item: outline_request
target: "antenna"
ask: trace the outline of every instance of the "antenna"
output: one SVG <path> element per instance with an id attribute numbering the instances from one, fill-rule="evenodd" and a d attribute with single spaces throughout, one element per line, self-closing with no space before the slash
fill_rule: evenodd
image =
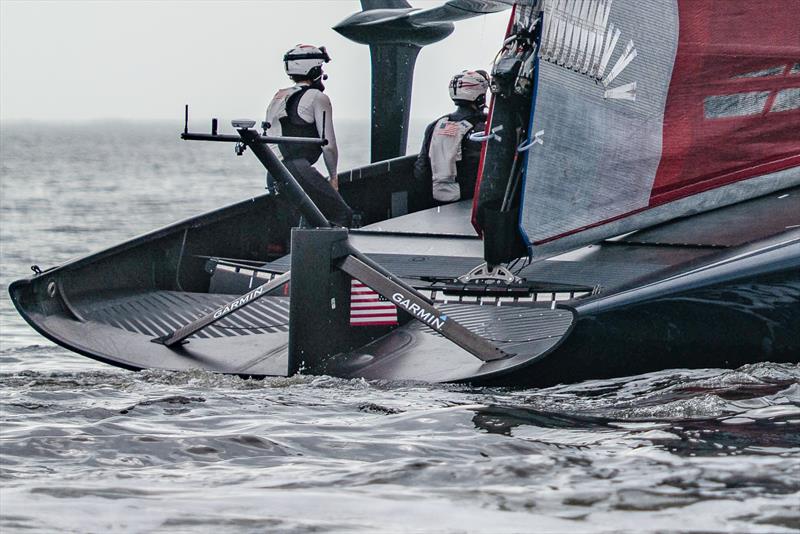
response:
<path id="1" fill-rule="evenodd" d="M 188 134 L 188 122 L 189 110 L 189 106 L 187 103 L 185 106 L 185 121 L 184 134 Z"/>

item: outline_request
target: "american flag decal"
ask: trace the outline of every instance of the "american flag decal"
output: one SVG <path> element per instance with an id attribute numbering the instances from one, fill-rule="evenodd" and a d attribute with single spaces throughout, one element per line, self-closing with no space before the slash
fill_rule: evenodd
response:
<path id="1" fill-rule="evenodd" d="M 435 131 L 435 135 L 457 136 L 460 132 L 459 123 L 455 122 L 448 121 L 441 123 L 439 127 Z"/>
<path id="2" fill-rule="evenodd" d="M 351 279 L 351 288 L 350 326 L 359 326 L 396 325 L 398 323 L 396 306 L 385 298 L 358 280 Z"/>

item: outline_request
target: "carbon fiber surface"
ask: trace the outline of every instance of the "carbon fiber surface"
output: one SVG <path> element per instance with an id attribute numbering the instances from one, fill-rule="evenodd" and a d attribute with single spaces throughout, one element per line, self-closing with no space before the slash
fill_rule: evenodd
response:
<path id="1" fill-rule="evenodd" d="M 562 337 L 566 333 L 573 320 L 573 315 L 566 310 L 558 309 L 529 308 L 510 306 L 499 307 L 458 304 L 445 304 L 437 307 L 447 313 L 448 317 L 456 320 L 469 330 L 478 335 L 487 339 L 506 352 L 517 354 L 536 353 L 541 350 L 541 341 Z M 432 335 L 440 335 L 421 325 L 415 324 L 413 328 L 423 329 Z"/>
<path id="2" fill-rule="evenodd" d="M 235 295 L 193 293 L 169 291 L 155 291 L 143 293 L 120 293 L 102 301 L 102 307 L 93 306 L 90 302 L 75 304 L 85 319 L 102 323 L 133 332 L 155 337 L 166 335 L 229 302 Z M 288 332 L 288 315 L 289 299 L 281 297 L 265 297 L 197 333 L 191 337 L 208 338 L 235 337 L 261 333 Z"/>
<path id="3" fill-rule="evenodd" d="M 774 193 L 748 202 L 700 214 L 664 224 L 626 236 L 618 241 L 633 244 L 659 244 L 723 247 L 738 246 L 756 240 L 781 233 L 790 228 L 800 226 L 800 188 L 793 188 Z"/>

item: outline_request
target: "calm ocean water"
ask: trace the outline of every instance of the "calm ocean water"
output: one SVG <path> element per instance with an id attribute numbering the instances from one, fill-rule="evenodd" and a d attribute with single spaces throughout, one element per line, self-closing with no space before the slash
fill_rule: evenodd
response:
<path id="1" fill-rule="evenodd" d="M 72 125 L 2 123 L 0 141 L 0 531 L 4 532 L 436 532 L 800 532 L 800 365 L 757 364 L 734 370 L 668 370 L 647 375 L 530 390 L 476 389 L 470 387 L 348 380 L 317 376 L 249 381 L 201 372 L 128 372 L 105 366 L 61 349 L 39 336 L 16 314 L 6 292 L 10 281 L 29 275 L 31 263 L 45 268 L 177 220 L 263 191 L 263 172 L 251 154 L 237 159 L 229 145 L 180 142 L 181 123 L 93 123 Z M 343 170 L 368 159 L 366 124 L 339 123 Z M 412 129 L 412 146 L 416 147 L 422 123 Z"/>

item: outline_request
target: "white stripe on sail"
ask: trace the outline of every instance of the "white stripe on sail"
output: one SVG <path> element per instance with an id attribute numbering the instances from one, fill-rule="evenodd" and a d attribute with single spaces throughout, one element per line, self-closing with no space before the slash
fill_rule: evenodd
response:
<path id="1" fill-rule="evenodd" d="M 608 0 L 608 1 L 602 14 L 602 21 L 599 25 L 599 30 L 596 39 L 595 51 L 593 55 L 592 64 L 589 71 L 589 76 L 596 77 L 599 70 L 603 55 L 604 44 L 608 43 L 606 36 L 610 37 L 610 32 L 608 32 L 608 22 L 611 6 L 613 0 Z"/>
<path id="2" fill-rule="evenodd" d="M 544 19 L 543 32 L 541 44 L 541 57 L 546 57 L 544 56 L 550 52 L 549 44 L 552 36 L 554 23 L 553 8 L 554 10 L 553 0 L 546 0 L 545 5 L 544 13 L 543 15 Z"/>
<path id="3" fill-rule="evenodd" d="M 554 61 L 556 60 L 559 50 L 560 40 L 560 36 L 563 31 L 563 27 L 565 23 L 561 10 L 563 6 L 568 0 L 560 0 L 553 11 L 554 22 L 552 39 L 549 60 Z"/>
<path id="4" fill-rule="evenodd" d="M 555 45 L 551 59 L 555 62 L 557 62 L 563 48 L 563 44 L 565 37 L 567 20 L 565 12 L 557 11 L 558 23 L 557 32 L 555 38 Z M 563 0 L 563 7 L 566 8 L 569 0 Z"/>
<path id="5" fill-rule="evenodd" d="M 578 23 L 579 23 L 581 4 L 582 0 L 575 0 L 572 6 L 571 17 L 568 13 L 568 33 L 565 37 L 565 48 L 562 54 L 562 58 L 560 64 L 565 65 L 574 58 L 573 56 L 574 50 L 577 46 L 577 41 L 579 33 Z"/>
<path id="6" fill-rule="evenodd" d="M 556 61 L 560 48 L 559 48 L 563 38 L 562 36 L 565 28 L 566 21 L 564 13 L 569 0 L 560 0 L 553 14 L 556 19 L 550 57 L 551 61 Z"/>
<path id="7" fill-rule="evenodd" d="M 637 83 L 636 81 L 617 87 L 611 89 L 607 89 L 604 93 L 604 98 L 635 101 L 636 99 L 636 91 Z"/>
<path id="8" fill-rule="evenodd" d="M 614 23 L 610 23 L 606 39 L 606 47 L 602 57 L 599 69 L 596 78 L 602 78 L 604 72 L 616 46 L 619 37 L 621 33 L 619 29 L 615 29 Z M 611 37 L 612 33 L 614 37 Z"/>
<path id="9" fill-rule="evenodd" d="M 599 0 L 590 3 L 585 14 L 584 27 L 582 28 L 580 49 L 579 54 L 576 60 L 575 70 L 580 72 L 584 70 L 584 65 L 587 64 L 593 42 L 594 20 L 599 2 Z"/>
<path id="10" fill-rule="evenodd" d="M 584 12 L 588 5 L 590 0 L 583 0 L 583 4 L 578 8 L 578 12 L 574 19 L 574 24 L 575 24 L 573 36 L 570 53 L 567 63 L 568 68 L 573 69 L 579 56 L 580 52 L 584 27 Z"/>
<path id="11" fill-rule="evenodd" d="M 580 15 L 583 0 L 575 0 L 573 7 L 572 14 L 570 18 L 571 31 L 568 37 L 568 46 L 564 56 L 564 67 L 571 68 L 574 63 L 576 51 L 578 46 L 578 42 L 580 34 Z"/>
<path id="12" fill-rule="evenodd" d="M 589 31 L 591 23 L 590 15 L 594 7 L 596 2 L 592 1 L 586 0 L 581 12 L 580 31 L 578 43 L 576 50 L 576 57 L 572 67 L 576 70 L 580 70 L 581 67 L 587 52 Z"/>
<path id="13" fill-rule="evenodd" d="M 586 54 L 581 69 L 581 74 L 587 74 L 594 63 L 594 59 L 596 54 L 597 42 L 597 37 L 603 31 L 600 25 L 602 20 L 602 14 L 604 10 L 604 2 L 597 2 L 594 6 L 594 10 L 591 16 L 592 23 L 587 37 L 588 39 Z"/>
<path id="14" fill-rule="evenodd" d="M 553 0 L 546 0 L 544 8 L 544 18 L 543 33 L 541 38 L 540 57 L 545 57 L 547 53 L 549 53 L 550 48 L 548 43 L 551 36 L 551 29 L 553 22 Z"/>
<path id="15" fill-rule="evenodd" d="M 613 0 L 607 0 L 607 2 L 605 6 L 605 9 L 601 26 L 604 32 L 606 28 L 607 28 L 609 16 L 610 15 L 611 7 Z"/>
<path id="16" fill-rule="evenodd" d="M 611 71 L 602 82 L 606 88 L 630 63 L 637 55 L 637 51 L 634 47 L 634 42 L 630 40 L 623 53 L 617 61 Z"/>

